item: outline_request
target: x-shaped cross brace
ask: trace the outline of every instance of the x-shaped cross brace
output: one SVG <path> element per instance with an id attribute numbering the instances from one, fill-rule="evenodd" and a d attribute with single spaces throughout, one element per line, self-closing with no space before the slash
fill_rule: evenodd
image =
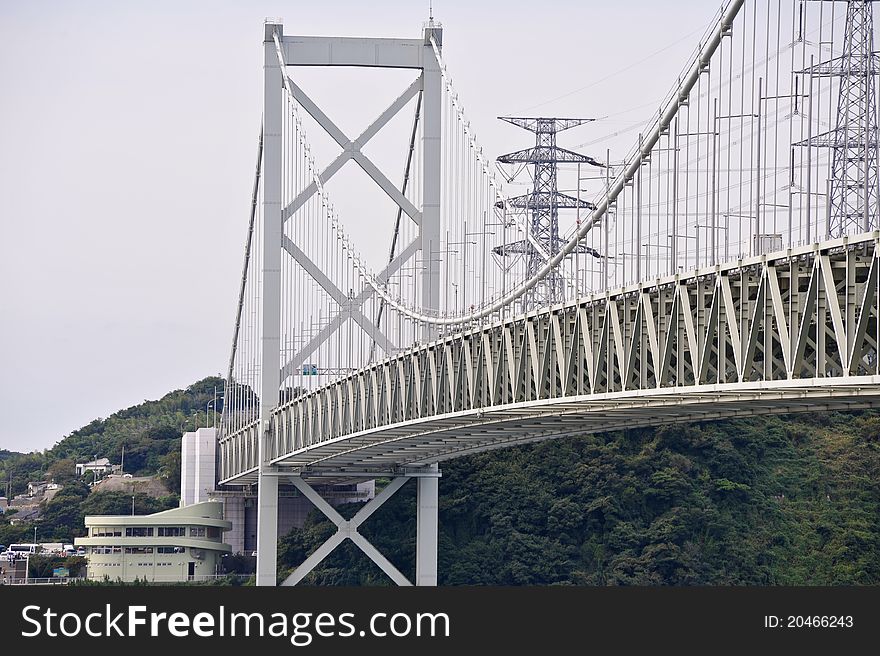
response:
<path id="1" fill-rule="evenodd" d="M 337 157 L 319 176 L 323 185 L 350 159 L 354 159 L 373 180 L 417 225 L 421 225 L 421 213 L 375 165 L 362 151 L 367 142 L 420 91 L 422 84 L 421 77 L 417 77 L 410 85 L 356 140 L 352 141 L 345 134 L 293 81 L 288 78 L 295 99 L 341 147 L 342 151 Z M 283 211 L 283 219 L 285 223 L 317 190 L 317 184 L 312 181 Z"/>
<path id="2" fill-rule="evenodd" d="M 395 478 L 377 495 L 354 515 L 351 520 L 346 520 L 306 482 L 298 476 L 291 478 L 291 483 L 337 526 L 337 532 L 317 549 L 298 567 L 285 580 L 281 585 L 292 586 L 298 583 L 321 562 L 340 544 L 346 539 L 350 539 L 399 586 L 412 586 L 411 582 L 367 540 L 358 532 L 358 528 L 402 486 L 408 481 L 409 477 L 402 476 Z"/>
<path id="3" fill-rule="evenodd" d="M 342 310 L 296 353 L 294 357 L 281 368 L 281 381 L 298 370 L 309 356 L 337 330 L 348 320 L 350 311 L 352 320 L 357 320 L 363 329 L 372 335 L 376 335 L 376 342 L 388 353 L 393 347 L 390 341 L 375 325 L 371 320 L 358 310 L 368 300 L 373 292 L 372 288 L 367 287 L 353 298 L 349 299 L 345 296 L 345 302 L 340 304 Z M 420 240 L 415 239 L 401 251 L 383 271 L 377 275 L 377 279 L 384 283 L 398 270 L 419 250 Z M 325 281 L 340 293 L 337 287 L 327 278 Z M 317 271 L 321 271 L 309 261 L 308 265 Z M 305 258 L 300 264 L 306 268 Z M 323 285 L 320 279 L 315 278 L 318 283 Z M 358 319 L 354 319 L 356 310 Z"/>
<path id="4" fill-rule="evenodd" d="M 295 99 L 341 147 L 342 151 L 337 157 L 319 176 L 323 185 L 350 159 L 354 159 L 373 180 L 418 226 L 421 222 L 421 213 L 373 163 L 362 151 L 367 142 L 421 90 L 423 80 L 419 76 L 409 86 L 356 140 L 352 141 L 345 134 L 292 80 L 288 78 Z M 282 380 L 301 367 L 306 358 L 324 342 L 349 318 L 374 338 L 377 344 L 387 353 L 393 351 L 394 345 L 375 324 L 361 312 L 360 308 L 370 295 L 369 290 L 365 290 L 352 299 L 348 298 L 292 240 L 284 236 L 283 247 L 324 290 L 339 304 L 341 311 L 282 368 Z M 283 218 L 285 222 L 299 210 L 317 191 L 317 184 L 313 181 L 283 210 Z M 396 257 L 380 275 L 380 279 L 387 279 L 417 250 L 419 244 L 417 239 L 400 253 L 407 257 Z"/>

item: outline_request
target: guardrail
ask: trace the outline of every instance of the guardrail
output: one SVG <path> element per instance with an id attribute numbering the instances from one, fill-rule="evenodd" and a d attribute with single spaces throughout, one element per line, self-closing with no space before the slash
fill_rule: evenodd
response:
<path id="1" fill-rule="evenodd" d="M 103 579 L 89 579 L 85 577 L 68 577 L 36 578 L 32 577 L 24 578 L 11 578 L 7 577 L 5 581 L 0 577 L 0 585 L 60 585 L 102 583 Z M 159 576 L 146 580 L 147 585 L 169 585 L 181 583 L 208 583 L 221 580 L 234 579 L 241 581 L 246 581 L 254 574 L 219 574 L 217 575 L 196 575 L 183 582 L 175 577 L 167 577 Z M 108 579 L 107 583 L 135 583 L 135 581 L 125 582 L 118 579 Z M 145 580 L 142 578 L 137 580 L 137 584 L 142 584 Z"/>
<path id="2" fill-rule="evenodd" d="M 82 577 L 73 578 L 63 577 L 37 578 L 30 577 L 28 578 L 10 578 L 4 583 L 10 585 L 65 585 L 75 581 L 82 581 L 86 580 Z M 3 580 L 0 578 L 0 584 L 3 584 Z"/>

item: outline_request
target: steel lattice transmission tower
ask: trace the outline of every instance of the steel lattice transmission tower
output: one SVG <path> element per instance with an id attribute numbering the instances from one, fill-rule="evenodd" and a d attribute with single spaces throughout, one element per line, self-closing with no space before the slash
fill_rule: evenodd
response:
<path id="1" fill-rule="evenodd" d="M 534 147 L 503 155 L 497 158 L 498 162 L 506 164 L 524 164 L 533 166 L 533 189 L 531 193 L 507 199 L 508 207 L 529 212 L 529 238 L 495 247 L 492 252 L 501 256 L 525 254 L 526 260 L 526 277 L 530 278 L 538 272 L 547 260 L 534 243 L 538 243 L 549 257 L 559 251 L 563 241 L 559 236 L 558 210 L 579 208 L 596 209 L 593 204 L 559 192 L 557 188 L 557 163 L 581 163 L 601 167 L 606 166 L 590 157 L 556 146 L 556 133 L 596 120 L 580 118 L 542 118 L 498 117 L 502 120 L 535 133 L 536 142 Z M 528 310 L 564 300 L 564 280 L 558 271 L 552 271 L 523 298 L 523 309 Z M 584 245 L 580 245 L 573 251 L 600 257 L 598 252 Z"/>
<path id="2" fill-rule="evenodd" d="M 872 0 L 847 0 L 847 9 L 842 56 L 809 67 L 803 73 L 819 77 L 839 77 L 840 85 L 835 128 L 798 144 L 803 146 L 824 147 L 833 149 L 828 210 L 828 237 L 834 237 L 871 230 L 878 227 L 878 153 L 878 132 L 875 81 L 878 69 L 878 57 L 873 51 L 873 31 Z"/>

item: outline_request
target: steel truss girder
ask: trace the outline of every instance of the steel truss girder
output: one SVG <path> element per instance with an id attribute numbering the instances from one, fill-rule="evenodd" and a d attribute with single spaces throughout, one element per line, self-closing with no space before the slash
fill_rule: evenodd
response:
<path id="1" fill-rule="evenodd" d="M 880 403 L 878 295 L 880 291 L 880 232 L 852 238 L 843 238 L 657 280 L 558 305 L 446 337 L 383 360 L 278 408 L 272 419 L 273 464 L 337 471 L 343 479 L 346 469 L 393 467 L 430 463 L 478 450 L 567 434 L 758 413 L 805 410 L 827 402 L 840 408 Z M 255 465 L 253 427 L 221 439 L 221 481 L 230 482 L 249 475 Z M 497 436 L 480 432 L 492 425 L 501 431 Z"/>

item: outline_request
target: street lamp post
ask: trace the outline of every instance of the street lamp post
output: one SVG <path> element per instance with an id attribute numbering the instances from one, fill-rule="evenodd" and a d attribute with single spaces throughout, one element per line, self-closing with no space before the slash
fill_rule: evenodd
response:
<path id="1" fill-rule="evenodd" d="M 29 572 L 29 563 L 31 552 L 32 551 L 28 550 L 25 566 L 25 586 L 28 582 Z M 37 527 L 35 524 L 34 529 L 34 535 L 33 542 L 34 546 L 33 549 L 35 553 L 36 549 L 37 531 Z"/>
<path id="2" fill-rule="evenodd" d="M 476 240 L 461 240 L 459 241 L 447 241 L 446 245 L 447 247 L 447 253 L 454 252 L 459 252 L 457 251 L 449 251 L 448 247 L 451 245 L 463 245 L 463 250 L 462 267 L 463 271 L 462 280 L 464 281 L 466 277 L 467 265 L 467 256 L 468 244 L 477 244 Z M 463 306 L 466 305 L 466 286 L 463 290 Z M 456 295 L 455 308 L 457 312 L 457 285 L 456 288 Z M 448 271 L 448 261 L 447 263 L 447 273 Z M 448 278 L 448 272 L 447 274 L 447 280 Z"/>
<path id="3" fill-rule="evenodd" d="M 480 292 L 481 296 L 480 301 L 480 306 L 485 305 L 485 297 L 486 287 L 488 283 L 487 278 L 487 273 L 486 268 L 488 259 L 488 255 L 486 245 L 486 235 L 495 235 L 495 231 L 481 230 L 483 231 L 471 232 L 465 232 L 464 237 L 476 236 L 480 235 L 482 239 L 482 254 L 481 261 L 482 267 L 480 281 Z M 499 223 L 491 225 L 500 225 L 500 221 Z M 484 213 L 484 223 L 485 221 L 485 211 Z"/>
<path id="4" fill-rule="evenodd" d="M 213 406 L 214 413 L 213 416 L 213 421 L 211 422 L 211 426 L 214 427 L 216 420 L 216 399 L 211 399 L 206 405 L 206 429 L 208 425 L 209 411 Z"/>
<path id="5" fill-rule="evenodd" d="M 444 298 L 444 310 L 448 315 L 449 311 L 449 297 L 448 293 L 449 283 L 449 255 L 453 253 L 458 253 L 459 251 L 454 249 L 450 249 L 449 247 L 451 243 L 449 240 L 449 232 L 447 229 L 446 234 L 445 246 L 442 251 L 438 251 L 438 255 L 441 252 L 445 253 L 445 258 L 438 258 L 443 265 L 444 279 L 444 288 L 443 292 Z"/>
<path id="6" fill-rule="evenodd" d="M 206 428 L 208 424 L 208 416 L 209 408 L 213 408 L 213 412 L 211 426 L 216 429 L 217 411 L 217 401 L 223 399 L 223 395 L 218 396 L 217 392 L 217 388 L 215 385 L 214 390 L 214 398 L 209 401 L 206 405 Z"/>

